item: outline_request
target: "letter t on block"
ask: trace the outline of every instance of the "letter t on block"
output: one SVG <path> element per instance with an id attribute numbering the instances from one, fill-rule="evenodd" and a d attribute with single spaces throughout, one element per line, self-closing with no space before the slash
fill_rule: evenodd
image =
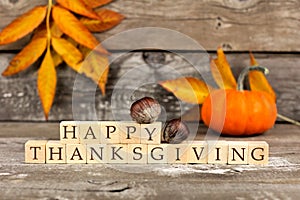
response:
<path id="1" fill-rule="evenodd" d="M 45 163 L 46 159 L 46 154 L 45 149 L 47 141 L 48 140 L 30 140 L 26 142 L 25 147 L 25 162 L 28 163 Z"/>
<path id="2" fill-rule="evenodd" d="M 60 140 L 62 144 L 77 144 L 80 142 L 79 131 L 79 123 L 75 121 L 63 121 L 61 122 L 60 123 Z"/>

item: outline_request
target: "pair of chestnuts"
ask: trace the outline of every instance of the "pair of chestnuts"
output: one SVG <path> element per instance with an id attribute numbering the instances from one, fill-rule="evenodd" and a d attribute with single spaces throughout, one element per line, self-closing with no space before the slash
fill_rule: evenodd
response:
<path id="1" fill-rule="evenodd" d="M 131 105 L 130 112 L 132 119 L 138 123 L 143 124 L 141 123 L 147 124 L 152 123 L 157 120 L 161 112 L 161 107 L 158 101 L 150 97 L 145 97 L 136 101 Z M 188 139 L 187 138 L 189 134 L 189 130 L 186 124 L 179 119 L 172 119 L 166 123 L 163 129 L 162 136 L 162 138 L 161 138 L 163 142 L 176 144 L 180 143 L 186 139 Z"/>

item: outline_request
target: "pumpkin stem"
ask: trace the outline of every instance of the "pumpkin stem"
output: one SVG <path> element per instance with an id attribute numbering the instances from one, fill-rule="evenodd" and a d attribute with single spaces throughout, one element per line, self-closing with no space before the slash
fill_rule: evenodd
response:
<path id="1" fill-rule="evenodd" d="M 244 82 L 245 78 L 248 74 L 250 71 L 254 71 L 255 70 L 263 72 L 265 75 L 269 73 L 269 70 L 267 68 L 260 66 L 249 66 L 251 67 L 247 67 L 243 69 L 238 78 L 238 82 L 237 89 L 239 91 L 243 91 L 244 87 Z"/>

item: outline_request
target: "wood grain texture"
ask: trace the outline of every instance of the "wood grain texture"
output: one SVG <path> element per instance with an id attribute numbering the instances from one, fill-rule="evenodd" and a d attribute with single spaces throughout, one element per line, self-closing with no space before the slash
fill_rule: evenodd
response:
<path id="1" fill-rule="evenodd" d="M 300 36 L 299 32 L 300 24 L 299 22 L 300 18 L 299 10 L 300 2 L 295 0 L 280 1 L 276 0 L 214 0 L 210 1 L 206 0 L 179 0 L 175 2 L 171 0 L 151 0 L 147 1 L 139 0 L 116 0 L 106 7 L 123 14 L 127 18 L 119 25 L 106 33 L 95 35 L 102 41 L 123 31 L 135 28 L 146 27 L 161 27 L 181 32 L 194 39 L 207 50 L 215 50 L 219 45 L 229 50 L 242 50 L 271 51 L 300 51 Z M 0 0 L 0 29 L 1 29 L 20 14 L 36 5 L 45 4 L 47 0 L 33 0 L 29 1 L 21 0 Z M 133 37 L 129 44 L 127 39 L 121 39 L 110 45 L 111 49 L 119 48 L 121 43 L 124 48 L 130 48 L 134 47 L 141 42 L 145 42 L 145 37 Z M 194 46 L 184 45 L 179 41 L 168 45 L 164 48 L 179 49 L 190 49 Z M 1 46 L 0 49 L 17 49 L 23 46 L 28 38 L 20 42 L 7 46 Z M 148 44 L 154 44 L 153 40 Z M 172 38 L 164 38 L 169 40 Z"/>
<path id="2" fill-rule="evenodd" d="M 58 82 L 55 100 L 48 119 L 55 121 L 71 119 L 86 120 L 98 119 L 105 120 L 110 120 L 115 119 L 119 120 L 128 119 L 130 105 L 136 100 L 145 96 L 151 96 L 157 98 L 163 106 L 166 112 L 163 112 L 161 119 L 178 117 L 183 113 L 189 110 L 193 105 L 189 104 L 182 104 L 170 93 L 166 91 L 156 83 L 160 80 L 173 79 L 179 76 L 189 76 L 200 77 L 199 73 L 182 57 L 173 53 L 159 52 L 148 52 L 144 53 L 144 59 L 142 52 L 136 52 L 127 54 L 117 53 L 113 54 L 111 68 L 109 75 L 106 96 L 102 96 L 100 91 L 96 87 L 93 82 L 81 75 L 78 75 L 68 67 L 63 65 L 58 68 Z M 43 121 L 44 117 L 36 90 L 36 66 L 32 66 L 31 68 L 21 74 L 8 78 L 0 77 L 0 120 Z M 295 119 L 300 120 L 300 107 L 299 103 L 300 93 L 300 71 L 299 67 L 300 61 L 298 55 L 290 54 L 255 54 L 258 61 L 262 66 L 266 66 L 270 69 L 270 73 L 267 77 L 277 94 L 277 103 L 279 113 Z M 249 62 L 248 54 L 234 54 L 227 54 L 235 76 L 239 74 L 244 66 L 248 66 Z M 200 74 L 207 80 L 210 80 L 210 72 L 204 61 L 200 59 L 202 54 L 194 53 L 183 54 L 181 56 L 189 56 L 201 64 L 204 73 Z M 4 70 L 13 54 L 0 54 L 0 71 Z"/>
<path id="3" fill-rule="evenodd" d="M 165 199 L 199 199 L 199 197 L 207 199 L 236 199 L 240 198 L 247 199 L 298 199 L 300 183 L 300 158 L 299 154 L 300 148 L 299 128 L 291 125 L 276 125 L 275 128 L 262 135 L 248 138 L 235 138 L 221 137 L 220 140 L 251 141 L 260 140 L 267 141 L 270 146 L 270 159 L 269 165 L 264 167 L 243 165 L 210 165 L 206 164 L 192 165 L 106 165 L 99 164 L 93 165 L 66 165 L 24 164 L 24 143 L 30 139 L 59 139 L 58 123 L 0 123 L 0 169 L 0 194 L 3 199 L 39 199 L 43 198 L 52 199 Z M 200 127 L 196 139 L 201 140 L 205 137 L 206 128 Z M 44 132 L 37 132 L 40 128 Z"/>

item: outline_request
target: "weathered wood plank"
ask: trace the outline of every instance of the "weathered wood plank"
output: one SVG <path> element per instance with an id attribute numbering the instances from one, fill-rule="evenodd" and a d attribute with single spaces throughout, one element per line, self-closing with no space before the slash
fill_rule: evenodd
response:
<path id="1" fill-rule="evenodd" d="M 181 32 L 194 39 L 207 50 L 215 50 L 218 46 L 222 46 L 227 49 L 234 50 L 279 51 L 300 51 L 300 36 L 299 32 L 300 24 L 299 22 L 300 18 L 299 10 L 300 2 L 292 0 L 285 1 L 271 0 L 215 0 L 211 1 L 205 0 L 179 0 L 175 2 L 171 0 L 159 1 L 161 0 L 151 0 L 147 1 L 137 0 L 116 0 L 107 7 L 124 14 L 126 18 L 119 26 L 105 33 L 96 36 L 102 41 L 116 34 L 129 29 L 144 27 L 161 27 Z M 12 1 L 6 0 L 0 0 L 0 29 L 1 29 L 20 14 L 36 5 L 45 4 L 47 0 L 16 0 Z M 112 49 L 119 48 L 122 43 L 125 49 L 134 47 L 141 42 L 145 42 L 145 37 L 134 37 L 129 43 L 127 38 L 120 39 L 110 45 Z M 183 45 L 179 40 L 177 43 L 173 43 L 161 48 L 182 49 L 190 49 L 194 46 Z M 8 46 L 2 46 L 0 49 L 17 49 L 24 45 L 26 39 L 21 42 Z M 149 45 L 155 43 L 155 41 L 150 41 Z"/>
<path id="2" fill-rule="evenodd" d="M 241 165 L 210 165 L 206 164 L 192 165 L 100 165 L 86 165 L 30 164 L 24 164 L 24 143 L 29 139 L 59 139 L 58 123 L 0 123 L 0 194 L 3 199 L 42 199 L 100 199 L 163 199 L 167 198 L 178 199 L 197 199 L 201 198 L 216 199 L 236 199 L 240 198 L 247 199 L 298 199 L 300 183 L 300 156 L 299 131 L 298 127 L 290 125 L 276 125 L 275 128 L 262 135 L 248 138 L 234 138 L 222 137 L 221 140 L 266 140 L 270 145 L 270 156 L 269 165 L 264 167 Z M 206 128 L 201 127 L 196 138 L 200 140 L 205 137 Z"/>
<path id="3" fill-rule="evenodd" d="M 149 66 L 144 60 L 141 52 L 135 52 L 121 56 L 121 53 L 112 54 L 114 58 L 109 75 L 109 81 L 107 87 L 107 94 L 104 98 L 98 89 L 95 93 L 95 87 L 92 82 L 85 78 L 76 78 L 76 73 L 66 66 L 60 66 L 57 71 L 58 73 L 58 85 L 54 104 L 49 117 L 53 121 L 76 118 L 83 120 L 93 119 L 95 111 L 97 115 L 97 119 L 115 119 L 112 112 L 118 113 L 116 117 L 128 116 L 129 107 L 133 101 L 146 95 L 156 97 L 166 109 L 168 118 L 181 116 L 181 111 L 179 101 L 172 95 L 156 84 L 158 80 L 172 79 L 178 76 L 194 76 L 199 77 L 199 75 L 191 65 L 181 57 L 175 54 L 162 52 L 147 52 L 148 55 L 147 62 L 157 62 L 154 67 Z M 34 66 L 27 71 L 19 75 L 10 78 L 0 77 L 0 102 L 2 106 L 0 108 L 0 120 L 18 120 L 35 121 L 44 120 L 43 114 L 36 89 L 36 75 Z M 268 78 L 277 93 L 277 102 L 279 113 L 300 120 L 300 107 L 299 103 L 300 93 L 300 72 L 299 67 L 300 61 L 298 55 L 290 54 L 256 54 L 257 59 L 260 64 L 269 68 L 270 72 Z M 237 54 L 228 54 L 228 59 L 232 66 L 234 74 L 237 75 L 249 62 L 248 54 Z M 0 54 L 0 71 L 3 71 L 13 54 Z M 210 75 L 209 68 L 204 65 L 205 79 L 208 79 Z M 135 84 L 141 82 L 138 89 L 132 94 L 129 93 Z M 201 54 L 193 53 L 192 58 L 201 62 Z M 72 109 L 72 95 L 74 95 L 74 99 L 81 102 Z M 116 95 L 112 95 L 117 84 L 121 86 L 121 90 L 117 91 Z M 182 112 L 187 111 L 192 105 L 182 106 Z M 73 94 L 74 80 L 77 80 L 78 86 Z M 141 87 L 149 79 L 153 83 Z M 93 107 L 93 103 L 94 97 L 96 102 L 95 107 Z M 76 117 L 72 111 L 80 114 Z M 125 79 L 124 83 L 117 82 Z"/>

